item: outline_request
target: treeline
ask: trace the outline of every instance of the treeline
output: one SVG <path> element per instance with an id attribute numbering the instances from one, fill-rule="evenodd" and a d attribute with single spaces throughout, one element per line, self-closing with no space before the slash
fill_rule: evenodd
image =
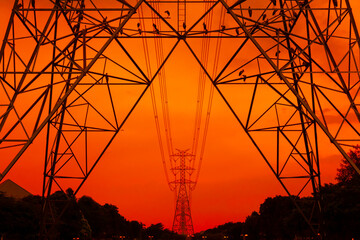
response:
<path id="1" fill-rule="evenodd" d="M 72 239 L 78 239 L 82 240 L 93 239 L 157 239 L 166 240 L 170 239 L 179 240 L 184 240 L 185 238 L 164 228 L 164 226 L 160 223 L 146 227 L 141 223 L 137 221 L 129 221 L 119 214 L 117 207 L 111 204 L 107 204 L 101 205 L 88 196 L 84 196 L 78 199 L 75 198 L 71 189 L 69 189 L 64 193 L 59 191 L 52 194 L 50 198 L 51 210 L 58 213 L 64 209 L 65 204 L 69 204 L 68 205 L 60 220 L 52 229 L 48 228 L 48 233 L 54 238 L 63 240 Z M 7 240 L 39 239 L 41 213 L 42 201 L 40 196 L 31 196 L 21 199 L 16 199 L 7 197 L 0 193 L 0 239 Z M 48 223 L 52 221 L 50 214 L 46 219 Z"/>
<path id="2" fill-rule="evenodd" d="M 232 223 L 232 222 L 202 232 L 195 235 L 195 239 L 200 240 L 206 239 L 209 240 L 229 239 L 236 240 L 266 240 L 264 239 L 279 240 L 308 239 L 312 234 L 308 225 L 295 207 L 290 197 L 281 196 L 277 196 L 272 198 L 268 198 L 261 204 L 259 212 L 254 212 L 243 222 Z M 323 186 L 323 202 L 325 210 L 324 217 L 326 240 L 345 240 L 360 239 L 360 185 L 355 186 L 351 185 L 334 184 Z M 298 198 L 297 201 L 305 212 L 310 212 L 313 206 L 311 198 Z"/>
<path id="3" fill-rule="evenodd" d="M 272 198 L 268 198 L 262 203 L 258 212 L 254 212 L 246 218 L 245 222 L 231 223 L 227 223 L 195 235 L 195 239 L 204 240 L 232 239 L 261 240 L 266 239 L 281 240 L 308 239 L 312 235 L 309 226 L 296 208 L 291 198 L 287 196 L 277 196 Z M 347 161 L 343 160 L 337 173 L 337 184 L 326 184 L 321 189 L 323 212 L 324 232 L 327 240 L 345 240 L 360 239 L 360 176 Z M 312 197 L 298 198 L 293 197 L 303 211 L 309 215 L 313 210 L 313 201 Z M 349 151 L 349 155 L 356 165 L 360 167 L 360 147 L 358 146 Z M 314 223 L 319 219 L 314 219 Z"/>
<path id="4" fill-rule="evenodd" d="M 185 236 L 180 236 L 168 230 L 160 223 L 146 227 L 138 221 L 129 221 L 120 215 L 116 206 L 109 204 L 101 205 L 88 196 L 84 196 L 77 200 L 72 190 L 68 189 L 66 193 L 56 192 L 50 196 L 51 211 L 56 217 L 64 208 L 65 204 L 69 204 L 60 220 L 48 232 L 54 234 L 52 238 L 61 240 L 74 239 L 86 240 L 91 239 L 132 239 L 142 240 L 146 239 L 159 240 L 185 240 Z M 205 240 L 280 240 L 309 239 L 312 234 L 308 225 L 294 205 L 293 200 L 297 202 L 301 209 L 308 215 L 313 211 L 313 197 L 303 197 L 305 198 L 277 196 L 272 198 L 268 198 L 262 203 L 258 212 L 253 212 L 244 222 L 232 223 L 227 223 L 194 235 L 192 239 Z M 324 214 L 323 218 L 326 240 L 345 240 L 360 239 L 360 177 L 350 165 L 344 159 L 338 171 L 336 184 L 327 184 L 321 188 L 322 203 Z M 39 239 L 42 201 L 40 196 L 30 196 L 20 200 L 6 197 L 0 193 L 0 240 L 23 239 Z M 356 165 L 360 167 L 360 147 L 358 146 L 349 151 L 349 155 Z M 45 218 L 49 223 L 52 219 L 51 214 Z M 315 213 L 314 218 L 318 217 Z"/>
<path id="5" fill-rule="evenodd" d="M 146 227 L 138 221 L 129 221 L 120 215 L 116 206 L 109 204 L 101 205 L 88 196 L 84 196 L 78 199 L 73 196 L 70 188 L 66 194 L 62 192 L 56 192 L 51 197 L 52 211 L 61 211 L 70 197 L 70 203 L 54 231 L 57 239 L 120 239 L 123 235 L 126 239 L 183 240 L 186 238 L 168 230 L 160 223 Z M 272 239 L 281 240 L 304 239 L 311 236 L 309 227 L 289 197 L 277 196 L 272 198 L 268 198 L 261 204 L 259 212 L 254 212 L 243 222 L 229 223 L 195 234 L 193 239 L 201 240 L 205 239 L 210 240 L 230 239 L 237 240 L 255 240 Z M 328 240 L 360 239 L 360 182 L 358 178 L 347 182 L 325 185 L 322 189 L 323 198 L 325 231 Z M 31 196 L 18 200 L 0 194 L 0 235 L 4 240 L 11 239 L 38 239 L 40 228 L 41 196 Z M 311 212 L 313 204 L 311 197 L 295 199 L 305 212 Z"/>

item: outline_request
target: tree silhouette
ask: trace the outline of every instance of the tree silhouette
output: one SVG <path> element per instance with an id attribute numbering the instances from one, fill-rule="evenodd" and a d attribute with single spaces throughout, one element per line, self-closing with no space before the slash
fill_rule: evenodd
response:
<path id="1" fill-rule="evenodd" d="M 340 166 L 341 167 L 337 169 L 337 173 L 336 180 L 340 183 L 346 184 L 351 182 L 354 181 L 360 182 L 360 177 L 359 175 L 349 163 L 346 159 L 342 159 Z M 360 167 L 360 146 L 358 145 L 351 149 L 350 149 L 349 153 L 349 157 L 353 160 L 356 165 Z"/>
<path id="2" fill-rule="evenodd" d="M 244 225 L 244 230 L 242 234 L 247 234 L 249 240 L 254 240 L 259 239 L 260 231 L 260 225 L 261 217 L 258 212 L 254 211 L 251 215 L 246 218 Z"/>
<path id="3" fill-rule="evenodd" d="M 9 197 L 7 197 L 0 193 L 0 238 L 7 239 L 29 239 L 27 240 L 37 239 L 37 234 L 39 230 L 39 224 L 41 204 L 41 198 L 38 196 L 30 196 L 23 199 L 19 200 Z"/>
<path id="4" fill-rule="evenodd" d="M 359 185 L 355 184 L 347 184 L 339 183 L 337 184 L 326 184 L 322 189 L 324 206 L 325 220 L 325 231 L 327 235 L 327 239 L 331 240 L 344 239 L 360 239 L 360 220 L 358 216 L 360 215 L 360 189 Z"/>
<path id="5" fill-rule="evenodd" d="M 346 160 L 342 159 L 340 166 L 337 170 L 337 177 L 336 175 L 337 184 L 325 184 L 322 188 L 325 218 L 325 230 L 329 240 L 360 238 L 360 220 L 358 216 L 360 215 L 360 176 Z M 348 154 L 357 166 L 360 166 L 360 146 L 358 145 L 351 149 L 350 149 Z"/>
<path id="6" fill-rule="evenodd" d="M 160 223 L 151 225 L 146 229 L 142 223 L 135 221 L 129 221 L 120 215 L 116 206 L 108 203 L 101 205 L 88 196 L 84 196 L 78 199 L 74 196 L 73 190 L 69 188 L 65 193 L 61 191 L 54 192 L 50 197 L 53 211 L 61 212 L 66 204 L 68 206 L 52 231 L 54 236 L 58 239 L 64 240 L 78 238 L 82 240 L 119 239 L 124 236 L 128 239 L 148 239 L 148 236 L 153 236 L 153 240 L 183 240 L 186 238 L 167 229 Z M 42 204 L 41 196 L 31 196 L 21 199 L 16 199 L 6 196 L 0 192 L 0 239 L 9 240 L 18 240 L 22 239 L 31 240 L 39 239 L 39 227 Z"/>
<path id="7" fill-rule="evenodd" d="M 66 190 L 66 193 L 58 191 L 54 193 L 50 196 L 53 206 L 52 210 L 59 213 L 65 209 L 65 210 L 55 227 L 57 229 L 52 229 L 54 235 L 61 239 L 72 239 L 78 237 L 82 239 L 87 239 L 90 237 L 91 233 L 90 227 L 86 219 L 83 215 L 81 211 L 78 206 L 77 200 L 72 189 L 70 188 Z M 66 204 L 68 206 L 65 208 Z"/>

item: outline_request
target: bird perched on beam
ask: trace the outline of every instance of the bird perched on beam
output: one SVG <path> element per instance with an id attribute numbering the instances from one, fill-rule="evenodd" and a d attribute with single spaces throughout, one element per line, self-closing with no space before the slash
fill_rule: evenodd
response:
<path id="1" fill-rule="evenodd" d="M 250 17 L 252 17 L 252 10 L 249 5 L 248 12 Z"/>
<path id="2" fill-rule="evenodd" d="M 203 23 L 203 27 L 206 35 L 208 32 L 207 27 L 205 23 Z"/>
<path id="3" fill-rule="evenodd" d="M 155 29 L 156 34 L 160 34 L 160 32 L 157 27 L 155 23 L 153 23 L 154 31 Z"/>
<path id="4" fill-rule="evenodd" d="M 141 26 L 140 21 L 138 24 L 137 22 L 138 31 L 141 36 L 142 32 L 142 31 L 140 27 Z"/>
<path id="5" fill-rule="evenodd" d="M 245 75 L 243 75 L 242 78 L 243 81 L 245 82 L 247 78 L 247 76 Z"/>

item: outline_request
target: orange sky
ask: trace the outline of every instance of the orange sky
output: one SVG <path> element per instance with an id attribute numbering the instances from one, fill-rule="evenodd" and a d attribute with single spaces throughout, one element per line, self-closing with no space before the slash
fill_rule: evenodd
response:
<path id="1" fill-rule="evenodd" d="M 286 194 L 258 153 L 218 94 L 215 92 L 206 148 L 198 185 L 192 196 L 192 214 L 195 231 L 201 231 L 229 221 L 242 221 L 254 210 L 258 211 L 260 205 L 266 197 Z M 153 113 L 151 109 L 151 99 L 148 91 L 129 119 L 111 147 L 106 153 L 103 159 L 82 188 L 78 196 L 88 195 L 101 203 L 111 203 L 117 205 L 120 213 L 128 219 L 140 221 L 147 225 L 160 222 L 164 223 L 166 227 L 171 229 L 174 211 L 174 195 L 169 189 L 166 182 L 158 145 Z M 180 47 L 169 61 L 168 83 L 170 109 L 175 147 L 183 149 L 190 145 L 195 109 L 195 104 L 184 103 L 184 96 L 193 100 L 197 89 L 189 75 L 198 77 L 198 70 L 193 59 L 184 57 L 183 47 Z M 39 159 L 37 153 L 44 141 L 41 135 L 19 161 L 5 179 L 10 178 L 33 194 L 40 194 L 42 184 L 43 158 Z M 325 143 L 320 143 L 323 150 L 321 154 L 322 183 L 333 182 L 341 158 L 334 148 Z M 0 1 L 0 23 L 0 38 L 2 39 L 13 2 L 7 1 Z M 179 58 L 182 69 L 187 69 L 188 73 L 176 69 L 179 64 Z M 358 9 L 359 3 L 352 0 L 353 8 Z M 182 79 L 182 84 L 175 83 L 178 79 Z"/>

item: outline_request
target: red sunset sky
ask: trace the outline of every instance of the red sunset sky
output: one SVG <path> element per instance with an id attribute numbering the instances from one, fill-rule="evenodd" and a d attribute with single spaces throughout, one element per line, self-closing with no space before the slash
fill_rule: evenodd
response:
<path id="1" fill-rule="evenodd" d="M 192 195 L 192 214 L 195 231 L 201 231 L 229 221 L 243 221 L 253 211 L 258 211 L 261 203 L 268 197 L 286 194 L 241 128 L 219 95 L 215 92 L 205 152 L 198 185 Z M 151 103 L 150 92 L 147 92 L 102 160 L 80 191 L 77 196 L 87 195 L 92 197 L 101 204 L 108 203 L 116 205 L 119 209 L 120 214 L 131 220 L 137 220 L 147 225 L 160 222 L 171 229 L 174 211 L 174 193 L 169 190 L 165 177 L 160 155 Z M 197 77 L 199 70 L 194 61 L 186 57 L 180 50 L 170 60 L 168 89 L 170 98 L 173 102 L 170 108 L 175 148 L 186 149 L 191 145 L 191 138 L 195 108 L 195 104 L 183 102 L 183 96 L 195 96 L 197 89 L 189 79 L 188 75 Z M 44 141 L 40 137 L 4 179 L 10 178 L 18 184 L 34 194 L 41 194 L 43 163 L 43 156 L 38 157 L 37 153 Z M 322 149 L 321 155 L 322 183 L 334 182 L 336 171 L 340 164 L 341 156 L 328 142 L 319 144 Z M 13 1 L 9 0 L 1 0 L 0 5 L 0 39 L 2 39 L 6 28 Z M 353 9 L 359 9 L 360 3 L 355 0 L 351 0 Z M 178 79 L 182 79 L 182 84 L 172 82 L 173 74 Z M 175 67 L 187 69 L 186 73 Z"/>

